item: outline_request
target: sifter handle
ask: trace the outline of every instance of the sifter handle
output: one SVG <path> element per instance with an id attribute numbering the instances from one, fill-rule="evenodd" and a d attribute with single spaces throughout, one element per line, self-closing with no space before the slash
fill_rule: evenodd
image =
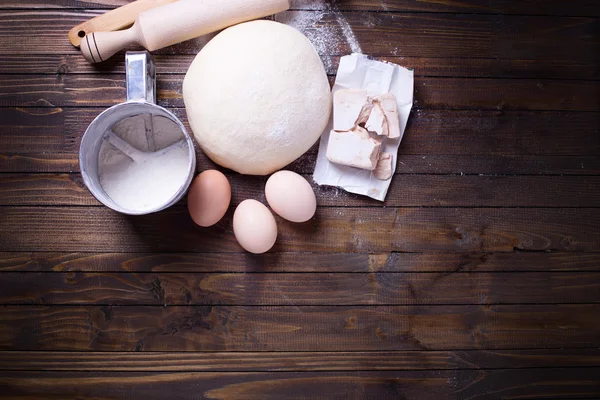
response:
<path id="1" fill-rule="evenodd" d="M 127 101 L 141 101 L 156 104 L 156 89 L 155 68 L 152 56 L 146 51 L 131 51 L 126 53 L 126 77 Z"/>

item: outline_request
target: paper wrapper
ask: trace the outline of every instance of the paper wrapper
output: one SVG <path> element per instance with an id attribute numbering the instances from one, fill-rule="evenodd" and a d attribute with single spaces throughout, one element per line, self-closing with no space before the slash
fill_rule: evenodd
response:
<path id="1" fill-rule="evenodd" d="M 371 60 L 365 55 L 356 53 L 341 58 L 334 87 L 333 92 L 342 89 L 365 89 L 369 96 L 392 93 L 397 99 L 400 123 L 400 137 L 396 139 L 385 138 L 381 151 L 393 154 L 392 168 L 395 173 L 396 168 L 398 151 L 413 103 L 414 79 L 414 72 L 394 64 Z M 385 181 L 377 179 L 371 171 L 330 163 L 326 156 L 330 131 L 333 125 L 333 116 L 321 138 L 315 170 L 313 176 L 314 181 L 320 185 L 337 186 L 349 192 L 364 195 L 380 201 L 384 201 L 393 177 Z"/>

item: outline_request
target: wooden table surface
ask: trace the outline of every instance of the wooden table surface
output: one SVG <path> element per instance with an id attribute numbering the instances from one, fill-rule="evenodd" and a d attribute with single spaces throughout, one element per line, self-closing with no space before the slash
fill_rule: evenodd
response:
<path id="1" fill-rule="evenodd" d="M 278 219 L 280 237 L 272 252 L 259 256 L 245 254 L 235 241 L 231 228 L 232 210 L 215 228 L 195 228 L 183 202 L 157 215 L 138 217 L 121 216 L 100 205 L 83 185 L 77 159 L 81 136 L 95 115 L 125 98 L 123 54 L 100 66 L 90 66 L 66 38 L 69 28 L 128 0 L 3 0 L 0 4 L 0 397 L 67 399 L 227 399 L 348 398 L 395 399 L 600 398 L 600 8 L 597 0 L 477 1 L 339 0 L 326 7 L 322 1 L 294 2 L 293 9 L 274 19 L 309 22 L 300 27 L 314 39 L 347 21 L 364 53 L 415 69 L 415 105 L 400 152 L 397 172 L 385 205 L 331 188 L 316 188 L 319 209 L 313 222 L 295 225 Z M 156 52 L 159 103 L 186 120 L 181 93 L 183 74 L 204 41 L 196 40 Z M 264 201 L 264 179 L 229 174 L 233 189 L 233 206 L 248 197 Z M 349 42 L 341 41 L 322 54 L 332 81 L 340 56 L 351 52 Z M 310 179 L 315 160 L 315 148 L 290 167 Z M 215 167 L 204 155 L 199 155 L 199 170 Z"/>

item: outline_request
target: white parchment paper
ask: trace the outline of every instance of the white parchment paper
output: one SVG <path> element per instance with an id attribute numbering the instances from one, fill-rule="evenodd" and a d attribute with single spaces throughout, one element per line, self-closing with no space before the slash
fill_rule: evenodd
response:
<path id="1" fill-rule="evenodd" d="M 393 153 L 392 168 L 395 173 L 396 168 L 398 151 L 413 103 L 414 81 L 414 72 L 395 64 L 382 62 L 369 59 L 366 55 L 354 53 L 350 55 L 342 57 L 339 66 L 333 92 L 342 89 L 366 89 L 369 96 L 392 93 L 397 99 L 400 123 L 400 137 L 392 140 L 386 137 L 381 152 Z M 314 181 L 320 185 L 337 186 L 349 192 L 364 195 L 380 201 L 384 201 L 393 177 L 385 182 L 374 177 L 371 171 L 330 163 L 326 156 L 329 134 L 333 124 L 333 116 L 321 138 L 316 166 L 313 176 Z"/>

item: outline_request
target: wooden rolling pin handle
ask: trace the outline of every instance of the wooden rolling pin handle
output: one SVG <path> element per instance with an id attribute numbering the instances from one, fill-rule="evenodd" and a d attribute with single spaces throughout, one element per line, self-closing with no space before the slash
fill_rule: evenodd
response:
<path id="1" fill-rule="evenodd" d="M 130 28 L 125 30 L 110 32 L 94 32 L 87 35 L 81 40 L 80 48 L 85 59 L 91 63 L 97 63 L 102 62 L 111 57 L 119 51 L 131 45 L 140 45 L 146 47 L 137 23 Z"/>
<path id="2" fill-rule="evenodd" d="M 82 23 L 76 26 L 69 31 L 68 36 L 71 43 L 76 47 L 80 47 L 82 39 L 88 34 L 96 32 L 114 31 L 124 29 L 132 25 L 140 13 L 155 8 L 172 3 L 178 0 L 136 0 L 117 8 Z"/>

